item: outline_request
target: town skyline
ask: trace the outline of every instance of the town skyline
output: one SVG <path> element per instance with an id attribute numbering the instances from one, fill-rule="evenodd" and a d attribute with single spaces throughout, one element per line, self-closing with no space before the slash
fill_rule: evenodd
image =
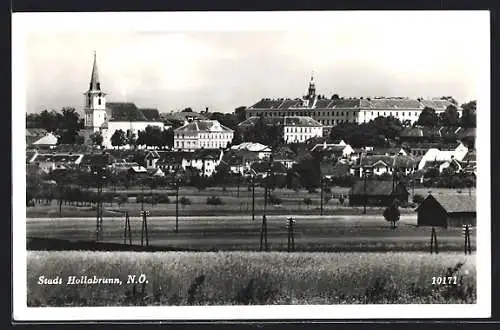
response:
<path id="1" fill-rule="evenodd" d="M 107 102 L 132 102 L 141 107 L 156 108 L 161 112 L 179 111 L 190 106 L 194 111 L 231 112 L 239 106 L 249 107 L 263 98 L 299 98 L 306 94 L 309 81 L 313 73 L 318 94 L 330 98 L 334 93 L 344 97 L 392 97 L 427 98 L 451 96 L 460 104 L 477 99 L 482 64 L 478 57 L 488 46 L 489 38 L 482 28 L 481 16 L 460 12 L 426 13 L 365 13 L 361 22 L 356 20 L 357 12 L 336 12 L 335 20 L 313 27 L 306 27 L 312 20 L 306 19 L 295 29 L 278 29 L 241 31 L 228 29 L 221 31 L 101 31 L 31 31 L 26 35 L 27 113 L 33 113 L 70 106 L 81 112 L 83 107 L 83 95 L 90 80 L 94 50 L 97 54 L 97 60 L 103 91 L 108 94 Z M 373 26 L 372 24 L 385 16 L 386 23 Z M 469 24 L 463 24 L 465 18 Z"/>

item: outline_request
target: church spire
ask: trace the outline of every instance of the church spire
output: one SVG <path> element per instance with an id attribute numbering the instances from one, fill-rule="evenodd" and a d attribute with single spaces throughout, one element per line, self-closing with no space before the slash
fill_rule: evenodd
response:
<path id="1" fill-rule="evenodd" d="M 308 98 L 314 98 L 316 90 L 314 80 L 314 72 L 312 72 L 310 81 L 309 85 L 308 94 Z"/>
<path id="2" fill-rule="evenodd" d="M 100 91 L 100 84 L 98 72 L 96 57 L 96 51 L 94 51 L 94 59 L 92 73 L 90 83 L 90 90 L 93 91 Z"/>

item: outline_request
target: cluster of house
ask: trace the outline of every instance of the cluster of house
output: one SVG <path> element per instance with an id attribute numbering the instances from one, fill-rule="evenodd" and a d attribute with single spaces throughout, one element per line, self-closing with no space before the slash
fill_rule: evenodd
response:
<path id="1" fill-rule="evenodd" d="M 270 173 L 285 173 L 306 156 L 318 153 L 322 154 L 321 173 L 324 178 L 330 178 L 354 175 L 361 177 L 368 172 L 378 175 L 398 173 L 404 173 L 422 181 L 426 172 L 433 168 L 441 173 L 447 168 L 456 173 L 465 172 L 471 174 L 476 174 L 475 150 L 460 141 L 447 145 L 439 144 L 431 145 L 422 156 L 410 147 L 378 148 L 353 148 L 342 140 L 335 143 L 319 143 L 308 148 L 294 151 L 287 145 L 273 150 L 268 146 L 258 143 L 246 142 L 226 148 L 196 148 L 192 150 L 153 150 L 143 151 L 144 158 L 139 161 L 131 161 L 124 157 L 114 157 L 107 152 L 98 151 L 64 152 L 59 146 L 58 151 L 38 149 L 27 151 L 27 163 L 47 173 L 56 169 L 79 168 L 87 168 L 101 166 L 117 171 L 128 171 L 139 174 L 141 173 L 159 176 L 180 171 L 193 171 L 208 177 L 213 175 L 220 164 L 225 163 L 232 173 L 247 176 L 255 175 L 264 177 Z M 421 144 L 416 144 L 417 149 L 421 148 Z"/>

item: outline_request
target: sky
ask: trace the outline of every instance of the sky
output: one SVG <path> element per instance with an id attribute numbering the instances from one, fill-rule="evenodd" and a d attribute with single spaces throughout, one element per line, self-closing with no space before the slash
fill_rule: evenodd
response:
<path id="1" fill-rule="evenodd" d="M 305 95 L 310 78 L 313 73 L 318 93 L 329 97 L 335 93 L 345 97 L 394 96 L 425 97 L 453 96 L 460 104 L 478 98 L 484 75 L 485 61 L 489 62 L 489 12 L 446 11 L 432 12 L 345 12 L 228 14 L 224 13 L 195 13 L 191 16 L 156 13 L 152 16 L 122 13 L 37 14 L 13 23 L 23 35 L 27 113 L 70 106 L 82 111 L 85 92 L 88 88 L 95 50 L 102 90 L 107 94 L 107 101 L 133 102 L 139 107 L 156 108 L 161 112 L 175 111 L 190 107 L 197 111 L 207 108 L 211 111 L 232 112 L 237 106 L 250 106 L 262 98 L 295 98 Z"/>

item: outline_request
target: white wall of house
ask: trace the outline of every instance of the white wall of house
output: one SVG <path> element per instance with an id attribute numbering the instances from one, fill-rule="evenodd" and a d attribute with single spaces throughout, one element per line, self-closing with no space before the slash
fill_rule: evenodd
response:
<path id="1" fill-rule="evenodd" d="M 194 150 L 203 148 L 206 149 L 215 149 L 226 148 L 228 144 L 233 140 L 234 133 L 225 131 L 221 132 L 200 131 L 196 132 L 174 132 L 174 149 L 190 150 Z"/>
<path id="2" fill-rule="evenodd" d="M 159 127 L 161 130 L 165 129 L 163 122 L 145 121 L 131 121 L 133 122 L 125 121 L 108 121 L 108 128 L 102 130 L 103 141 L 103 145 L 107 148 L 112 148 L 111 142 L 111 138 L 115 132 L 120 129 L 126 133 L 127 133 L 128 129 L 134 133 L 136 138 L 138 137 L 138 131 L 144 131 L 147 126 Z"/>
<path id="3" fill-rule="evenodd" d="M 284 126 L 284 139 L 286 143 L 301 143 L 306 141 L 311 138 L 316 137 L 323 137 L 323 127 L 321 126 L 314 127 L 308 126 Z"/>

